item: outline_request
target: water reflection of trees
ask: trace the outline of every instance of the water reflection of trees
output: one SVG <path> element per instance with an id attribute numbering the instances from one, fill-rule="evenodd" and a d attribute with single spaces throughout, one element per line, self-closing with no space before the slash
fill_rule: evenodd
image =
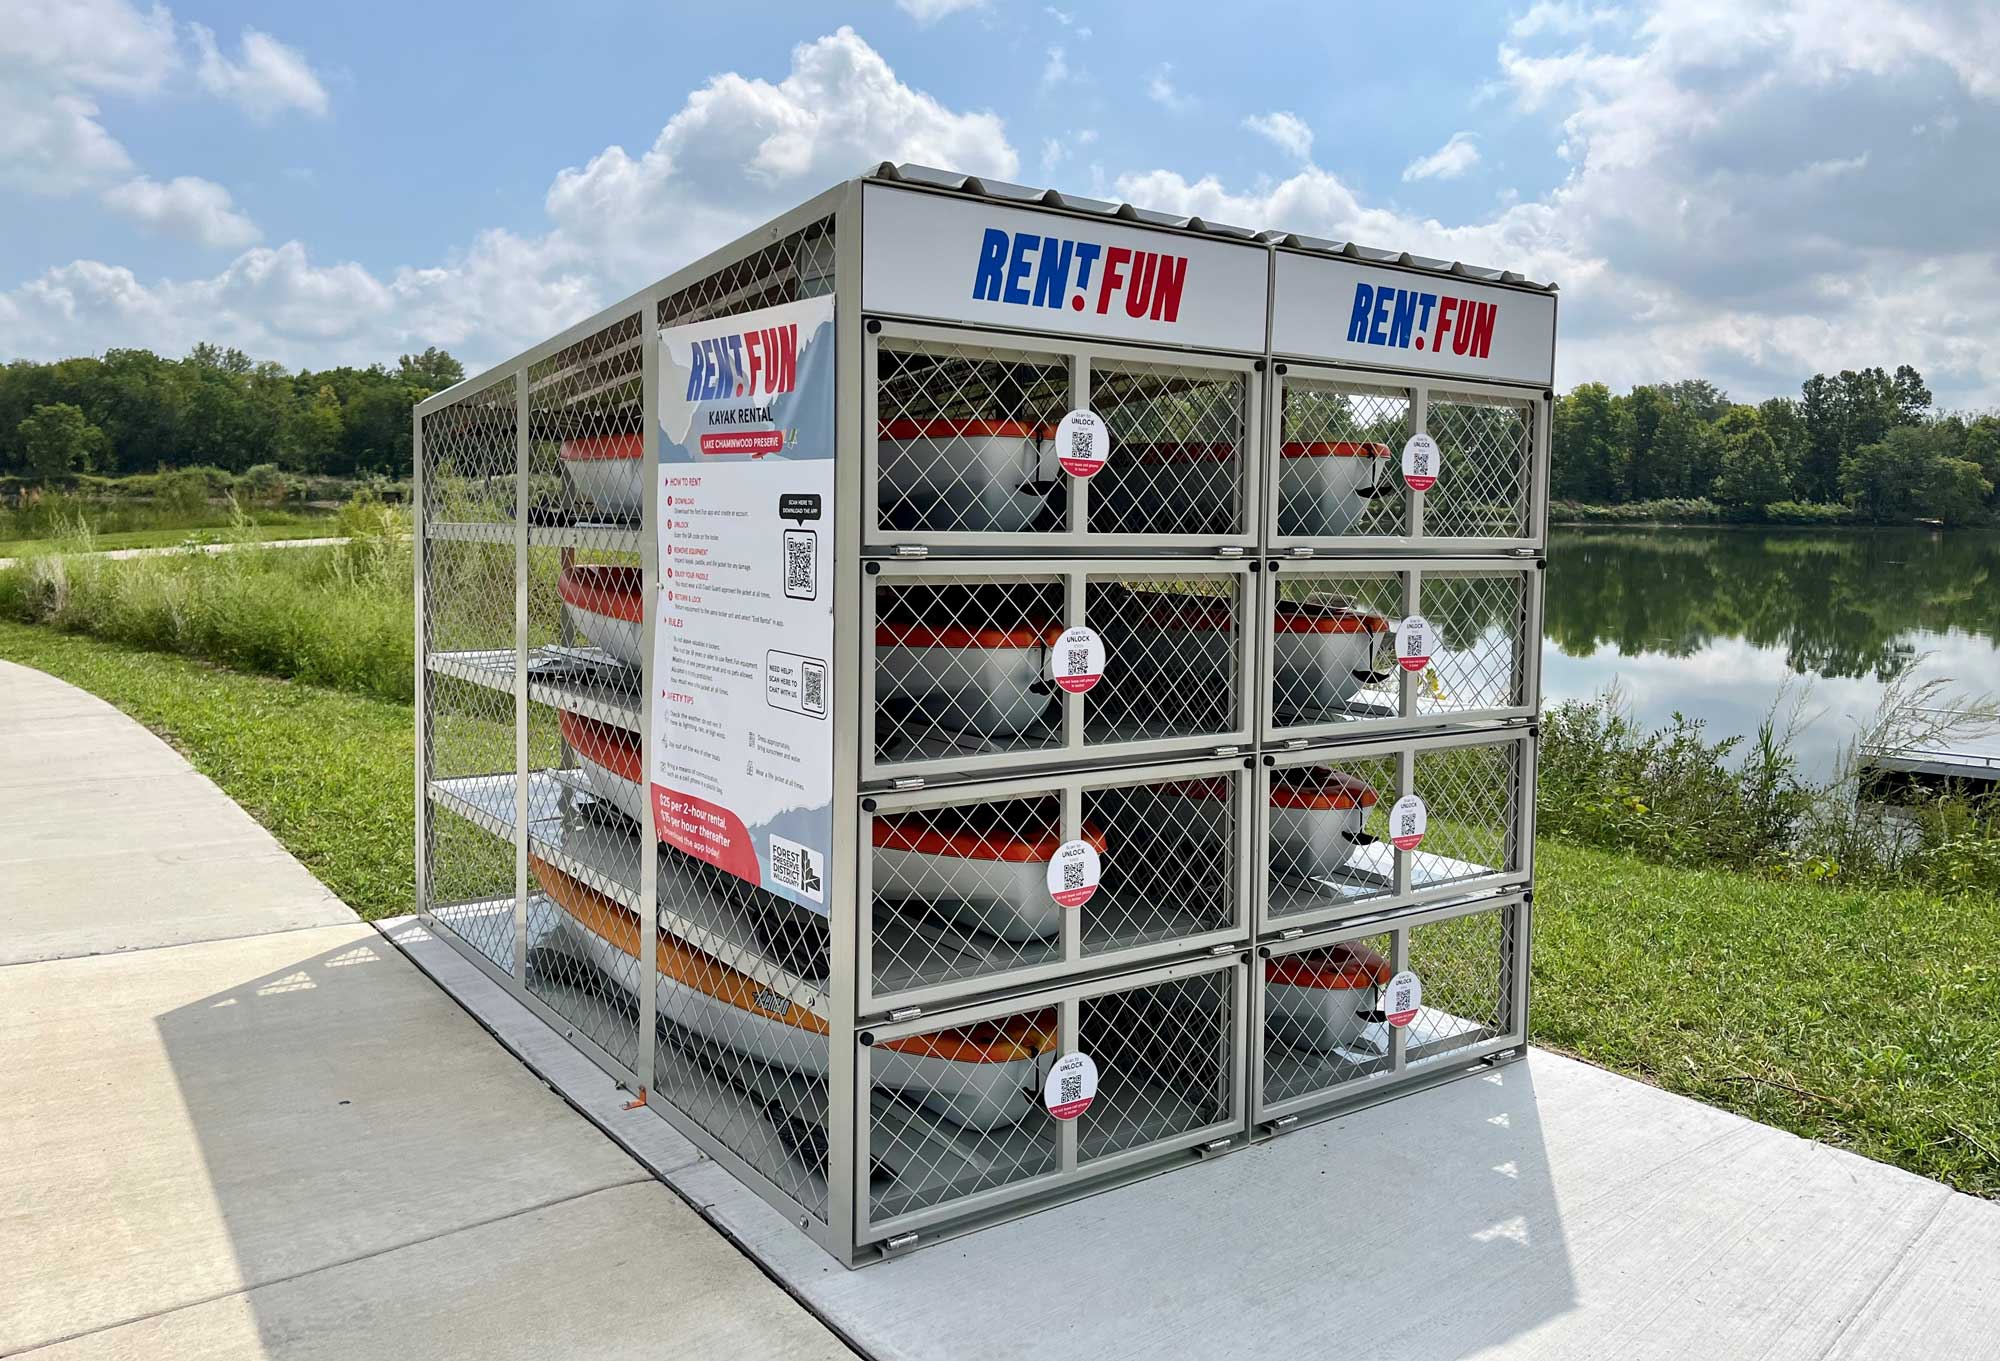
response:
<path id="1" fill-rule="evenodd" d="M 1544 631 L 1566 656 L 1582 657 L 1611 644 L 1627 655 L 1691 656 L 1716 639 L 1742 639 L 1765 649 L 1782 649 L 1789 667 L 1800 674 L 1890 680 L 1908 666 L 1912 654 L 1904 639 L 1913 631 L 1964 630 L 2000 639 L 2000 536 L 1979 533 L 1671 530 L 1652 532 L 1558 532 L 1551 543 Z"/>

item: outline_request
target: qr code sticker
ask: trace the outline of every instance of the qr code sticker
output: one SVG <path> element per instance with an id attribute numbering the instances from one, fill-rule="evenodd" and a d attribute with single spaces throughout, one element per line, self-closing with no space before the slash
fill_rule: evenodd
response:
<path id="1" fill-rule="evenodd" d="M 1061 1080 L 1060 1091 L 1060 1105 L 1082 1100 L 1082 1072 L 1064 1074 Z"/>
<path id="2" fill-rule="evenodd" d="M 1077 675 L 1086 674 L 1089 670 L 1089 648 L 1067 648 L 1067 670 L 1070 674 Z"/>
<path id="3" fill-rule="evenodd" d="M 817 598 L 817 535 L 811 530 L 786 530 L 784 537 L 784 593 L 788 598 L 809 600 Z"/>
<path id="4" fill-rule="evenodd" d="M 825 690 L 826 669 L 821 663 L 809 662 L 801 667 L 801 707 L 807 714 L 824 715 L 826 711 Z"/>
<path id="5" fill-rule="evenodd" d="M 1089 457 L 1094 455 L 1095 439 L 1094 432 L 1079 430 L 1071 432 L 1071 455 L 1077 457 Z"/>
<path id="6" fill-rule="evenodd" d="M 1399 835 L 1414 835 L 1417 831 L 1415 814 L 1411 812 L 1405 812 L 1400 821 Z"/>
<path id="7" fill-rule="evenodd" d="M 1063 886 L 1066 891 L 1084 888 L 1086 883 L 1084 865 L 1080 860 L 1066 863 L 1062 867 Z"/>

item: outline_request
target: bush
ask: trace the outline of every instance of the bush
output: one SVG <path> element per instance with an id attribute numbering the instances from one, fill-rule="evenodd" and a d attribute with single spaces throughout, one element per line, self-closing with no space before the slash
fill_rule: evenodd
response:
<path id="1" fill-rule="evenodd" d="M 1786 500 L 1774 502 L 1764 508 L 1764 519 L 1769 523 L 1809 525 L 1835 525 L 1852 523 L 1855 518 L 1852 508 L 1842 504 L 1810 503 Z"/>
<path id="2" fill-rule="evenodd" d="M 236 489 L 239 495 L 251 504 L 275 507 L 283 503 L 292 490 L 291 480 L 274 462 L 251 466 L 237 480 Z"/>
<path id="3" fill-rule="evenodd" d="M 1704 498 L 1651 500 L 1605 506 L 1566 501 L 1552 502 L 1551 519 L 1557 523 L 1584 524 L 1597 523 L 1714 523 L 1734 518 L 1714 502 Z"/>
<path id="4" fill-rule="evenodd" d="M 408 541 L 396 532 L 397 514 L 378 505 L 346 517 L 344 527 L 362 531 L 351 544 L 321 549 L 240 548 L 223 554 L 179 553 L 124 561 L 46 553 L 0 573 L 0 616 L 157 650 L 199 657 L 237 670 L 270 674 L 407 702 L 413 695 L 412 560 Z"/>
<path id="5" fill-rule="evenodd" d="M 1544 717 L 1538 776 L 1537 818 L 1541 832 L 1593 845 L 1635 853 L 1663 863 L 1696 866 L 1775 867 L 1792 862 L 1798 833 L 1814 803 L 1814 791 L 1798 779 L 1794 760 L 1769 721 L 1739 759 L 1732 760 L 1744 739 L 1706 740 L 1703 722 L 1676 713 L 1668 728 L 1643 733 L 1609 696 L 1556 706 Z"/>

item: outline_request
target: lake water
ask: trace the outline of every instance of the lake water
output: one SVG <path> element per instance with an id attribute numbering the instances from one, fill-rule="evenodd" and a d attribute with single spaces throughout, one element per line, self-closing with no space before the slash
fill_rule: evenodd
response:
<path id="1" fill-rule="evenodd" d="M 1795 746 L 1807 774 L 1823 778 L 1834 770 L 1840 750 L 1874 714 L 1887 684 L 1898 676 L 1949 677 L 1960 694 L 2000 693 L 2000 533 L 1983 530 L 1552 529 L 1545 601 L 1544 703 L 1593 696 L 1615 683 L 1638 720 L 1659 727 L 1676 711 L 1707 720 L 1712 735 L 1750 734 L 1774 703 L 1803 722 Z"/>

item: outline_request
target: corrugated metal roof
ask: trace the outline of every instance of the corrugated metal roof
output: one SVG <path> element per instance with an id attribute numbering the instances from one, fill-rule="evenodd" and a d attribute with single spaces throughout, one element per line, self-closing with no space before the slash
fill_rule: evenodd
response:
<path id="1" fill-rule="evenodd" d="M 1288 232 L 1251 229 L 1114 202 L 924 166 L 883 162 L 864 176 L 869 179 L 920 186 L 976 196 L 1011 205 L 1057 207 L 1150 226 L 1248 242 L 1272 244 L 1311 253 L 1337 256 L 1371 264 L 1395 265 L 1479 281 L 1556 291 L 1555 284 L 1532 281 L 1519 273 Z"/>

